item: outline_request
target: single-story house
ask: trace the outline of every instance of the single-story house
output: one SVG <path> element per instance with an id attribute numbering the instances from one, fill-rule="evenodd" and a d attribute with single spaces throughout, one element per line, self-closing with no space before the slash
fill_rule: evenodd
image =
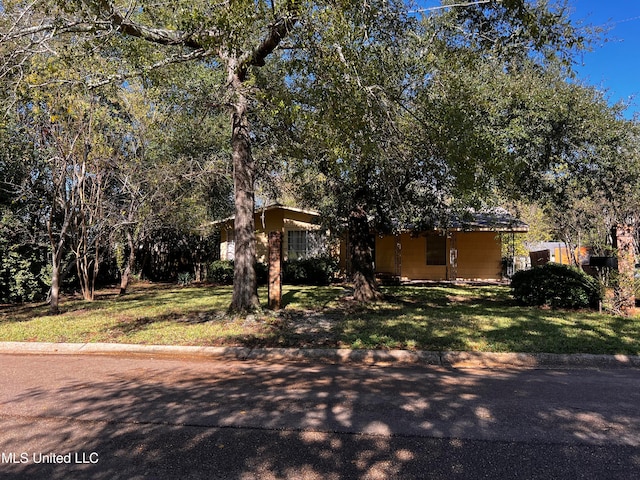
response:
<path id="1" fill-rule="evenodd" d="M 454 222 L 446 229 L 417 232 L 407 231 L 392 235 L 371 234 L 376 274 L 382 277 L 393 277 L 403 281 L 414 280 L 499 280 L 503 277 L 502 250 L 502 235 L 528 232 L 528 225 L 501 210 L 489 213 L 472 213 L 467 220 Z M 285 260 L 303 258 L 329 252 L 339 252 L 341 270 L 349 272 L 348 237 L 340 242 L 339 249 L 327 247 L 328 234 L 319 226 L 320 214 L 314 211 L 282 206 L 277 204 L 258 209 L 255 214 L 258 261 L 266 263 L 268 250 L 267 243 L 268 232 L 279 231 L 283 233 L 283 256 Z M 220 258 L 227 260 L 233 259 L 234 252 L 233 229 L 233 217 L 215 223 L 221 226 Z"/>
<path id="2" fill-rule="evenodd" d="M 445 280 L 499 280 L 503 278 L 503 235 L 511 235 L 528 232 L 528 225 L 512 216 L 502 209 L 491 212 L 470 213 L 467 219 L 452 222 L 448 228 L 417 232 L 413 231 L 403 231 L 394 235 L 375 236 L 374 256 L 376 275 L 396 278 L 403 281 L 416 280 L 440 281 Z"/>
<path id="3" fill-rule="evenodd" d="M 267 263 L 268 255 L 268 236 L 269 232 L 277 231 L 283 233 L 282 247 L 284 260 L 305 258 L 319 255 L 327 252 L 328 244 L 328 234 L 319 225 L 319 214 L 314 211 L 274 204 L 256 210 L 254 219 L 256 228 L 256 252 L 257 260 L 262 263 Z M 220 260 L 233 260 L 235 255 L 234 224 L 234 217 L 230 217 L 214 223 L 219 226 L 221 231 L 220 248 Z"/>

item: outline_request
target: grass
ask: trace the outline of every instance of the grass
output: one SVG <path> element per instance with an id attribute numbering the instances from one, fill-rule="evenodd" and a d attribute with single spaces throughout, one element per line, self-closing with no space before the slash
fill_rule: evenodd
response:
<path id="1" fill-rule="evenodd" d="M 349 289 L 343 286 L 321 287 L 285 286 L 283 300 L 285 308 L 277 314 L 266 311 L 252 318 L 235 318 L 225 314 L 231 295 L 231 287 L 185 287 L 139 284 L 126 296 L 118 297 L 114 291 L 102 291 L 95 302 L 85 302 L 77 298 L 64 298 L 60 315 L 50 316 L 46 305 L 0 306 L 0 341 L 97 342 L 192 345 L 241 345 L 256 346 L 365 348 L 481 351 L 490 352 L 527 352 L 615 354 L 640 354 L 640 317 L 625 318 L 589 311 L 567 311 L 518 306 L 511 298 L 507 286 L 405 286 L 384 288 L 386 299 L 370 305 L 359 305 L 349 300 Z M 264 300 L 267 292 L 261 289 L 260 296 Z"/>

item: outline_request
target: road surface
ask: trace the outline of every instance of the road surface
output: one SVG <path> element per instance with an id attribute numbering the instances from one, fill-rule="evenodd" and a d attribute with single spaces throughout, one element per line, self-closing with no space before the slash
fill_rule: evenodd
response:
<path id="1" fill-rule="evenodd" d="M 0 355 L 0 478 L 51 479 L 181 479 L 252 478 L 331 479 L 450 478 L 625 479 L 640 478 L 640 369 L 452 369 L 424 366 L 387 366 L 221 361 L 187 358 L 75 355 Z"/>

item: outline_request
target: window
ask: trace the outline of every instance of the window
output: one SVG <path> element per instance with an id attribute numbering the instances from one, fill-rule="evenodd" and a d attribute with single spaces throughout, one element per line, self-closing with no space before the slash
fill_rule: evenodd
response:
<path id="1" fill-rule="evenodd" d="M 292 230 L 287 232 L 288 247 L 287 251 L 289 260 L 303 259 L 320 255 L 325 252 L 325 246 L 324 237 L 320 231 L 294 231 Z"/>
<path id="2" fill-rule="evenodd" d="M 232 229 L 227 230 L 226 254 L 226 260 L 234 260 L 235 258 L 235 233 Z"/>
<path id="3" fill-rule="evenodd" d="M 446 266 L 446 236 L 434 234 L 427 236 L 426 243 L 426 265 L 442 266 Z"/>

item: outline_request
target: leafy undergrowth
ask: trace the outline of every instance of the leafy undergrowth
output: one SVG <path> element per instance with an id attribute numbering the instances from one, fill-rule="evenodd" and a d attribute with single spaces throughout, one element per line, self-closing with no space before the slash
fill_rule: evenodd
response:
<path id="1" fill-rule="evenodd" d="M 384 288 L 385 300 L 366 305 L 354 303 L 348 286 L 313 287 L 285 286 L 283 298 L 284 309 L 276 314 L 267 310 L 248 317 L 234 317 L 226 314 L 231 297 L 231 287 L 156 285 L 138 284 L 127 296 L 119 297 L 114 289 L 102 291 L 95 302 L 86 302 L 74 297 L 64 297 L 60 315 L 50 316 L 46 305 L 38 304 L 0 307 L 0 341 L 97 342 L 188 345 L 368 348 L 508 352 L 586 353 L 603 354 L 640 354 L 640 318 L 625 318 L 588 311 L 571 311 L 519 306 L 511 299 L 507 286 L 404 286 Z M 266 302 L 266 291 L 260 290 L 261 299 Z"/>

